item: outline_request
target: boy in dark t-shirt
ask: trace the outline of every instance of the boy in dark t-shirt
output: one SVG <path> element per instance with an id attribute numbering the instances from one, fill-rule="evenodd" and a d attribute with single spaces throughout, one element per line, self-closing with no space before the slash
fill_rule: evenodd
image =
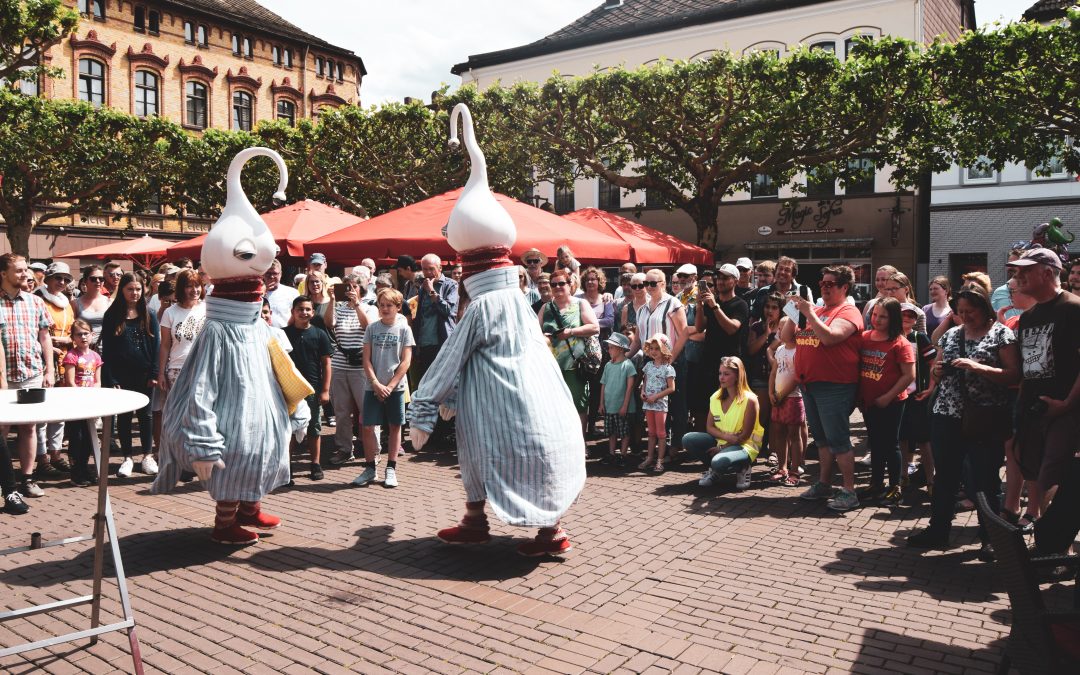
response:
<path id="1" fill-rule="evenodd" d="M 311 480 L 321 480 L 324 476 L 320 463 L 321 437 L 320 406 L 328 402 L 331 377 L 331 357 L 334 348 L 327 332 L 313 325 L 314 307 L 310 297 L 300 295 L 292 303 L 292 324 L 283 329 L 292 347 L 290 356 L 297 368 L 316 392 L 305 399 L 312 414 L 305 441 L 311 460 Z M 294 439 L 291 450 L 297 445 Z"/>

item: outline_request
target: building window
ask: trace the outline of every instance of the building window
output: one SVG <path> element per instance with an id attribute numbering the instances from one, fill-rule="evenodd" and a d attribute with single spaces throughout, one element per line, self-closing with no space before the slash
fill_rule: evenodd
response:
<path id="1" fill-rule="evenodd" d="M 238 91 L 233 93 L 233 116 L 232 129 L 239 131 L 250 131 L 252 127 L 253 101 L 252 95 L 244 91 Z"/>
<path id="2" fill-rule="evenodd" d="M 292 101 L 281 99 L 277 103 L 277 117 L 278 119 L 287 121 L 290 126 L 295 126 L 296 110 L 296 105 Z"/>
<path id="3" fill-rule="evenodd" d="M 195 26 L 193 22 L 189 21 L 184 21 L 184 28 L 185 42 L 189 44 L 195 44 Z"/>
<path id="4" fill-rule="evenodd" d="M 852 58 L 860 48 L 858 41 L 860 39 L 873 39 L 873 36 L 869 35 L 861 35 L 857 36 L 854 36 L 845 40 L 844 44 L 845 50 L 845 59 Z"/>
<path id="5" fill-rule="evenodd" d="M 139 118 L 159 115 L 159 99 L 158 76 L 152 72 L 141 70 L 135 72 L 135 113 Z"/>
<path id="6" fill-rule="evenodd" d="M 344 81 L 344 67 L 343 63 L 339 61 L 337 64 L 337 81 Z"/>
<path id="7" fill-rule="evenodd" d="M 766 198 L 778 196 L 778 185 L 768 174 L 757 174 L 751 184 L 751 198 Z"/>
<path id="8" fill-rule="evenodd" d="M 1061 154 L 1053 157 L 1046 162 L 1035 167 L 1031 174 L 1031 180 L 1048 180 L 1066 178 L 1070 175 L 1064 164 L 1064 158 Z M 1070 140 L 1067 136 L 1066 141 L 1066 145 L 1070 145 Z"/>
<path id="9" fill-rule="evenodd" d="M 277 45 L 273 45 L 271 52 L 272 63 L 275 65 L 279 65 L 281 62 L 281 50 Z"/>
<path id="10" fill-rule="evenodd" d="M 253 58 L 253 48 L 251 39 L 247 37 L 243 37 L 242 41 L 243 45 L 243 55 L 247 58 Z"/>
<path id="11" fill-rule="evenodd" d="M 836 43 L 832 41 L 824 41 L 822 42 L 818 42 L 811 45 L 811 50 L 819 50 L 826 51 L 836 56 Z"/>
<path id="12" fill-rule="evenodd" d="M 186 86 L 186 125 L 204 130 L 207 126 L 208 100 L 208 91 L 206 85 L 199 82 L 189 81 Z"/>
<path id="13" fill-rule="evenodd" d="M 331 79 L 333 79 L 335 74 L 335 61 L 332 59 L 327 59 L 327 71 L 326 76 Z"/>
<path id="14" fill-rule="evenodd" d="M 25 78 L 19 81 L 19 87 L 20 93 L 26 96 L 35 97 L 40 95 L 39 77 L 36 75 L 30 78 Z"/>
<path id="15" fill-rule="evenodd" d="M 601 210 L 613 210 L 621 208 L 621 191 L 619 187 L 601 177 L 598 181 L 599 185 L 598 201 L 598 205 Z"/>
<path id="16" fill-rule="evenodd" d="M 133 27 L 136 32 L 144 32 L 145 28 L 145 8 L 141 6 L 134 7 L 133 18 Z"/>
<path id="17" fill-rule="evenodd" d="M 964 184 L 983 184 L 996 182 L 996 172 L 990 164 L 988 156 L 982 155 L 977 160 L 975 164 L 964 169 Z"/>
<path id="18" fill-rule="evenodd" d="M 91 15 L 98 20 L 104 20 L 105 16 L 105 0 L 79 0 L 79 12 L 86 15 Z"/>
<path id="19" fill-rule="evenodd" d="M 241 55 L 241 38 L 238 34 L 234 33 L 232 35 L 232 50 L 234 55 Z"/>
<path id="20" fill-rule="evenodd" d="M 100 62 L 92 59 L 84 58 L 79 60 L 79 99 L 89 102 L 96 107 L 105 105 L 105 66 Z"/>
<path id="21" fill-rule="evenodd" d="M 817 198 L 830 197 L 835 196 L 836 192 L 836 186 L 835 179 L 822 176 L 819 180 L 816 169 L 807 170 L 806 189 L 806 193 L 807 197 Z"/>
<path id="22" fill-rule="evenodd" d="M 293 53 L 292 49 L 288 48 L 283 48 L 283 63 L 286 68 L 292 68 L 293 64 Z"/>
<path id="23" fill-rule="evenodd" d="M 315 63 L 316 77 L 324 77 L 325 62 L 323 57 L 316 57 Z"/>
<path id="24" fill-rule="evenodd" d="M 573 211 L 575 207 L 574 187 L 571 182 L 570 184 L 556 184 L 554 194 L 554 209 L 557 214 L 565 214 Z"/>
<path id="25" fill-rule="evenodd" d="M 857 170 L 863 172 L 860 178 L 847 181 L 845 185 L 845 191 L 846 195 L 852 195 L 873 194 L 875 191 L 875 165 L 872 159 L 866 158 L 860 158 L 849 161 L 848 166 L 853 171 Z"/>
<path id="26" fill-rule="evenodd" d="M 198 46 L 203 47 L 208 47 L 208 38 L 209 32 L 207 26 L 200 24 L 197 28 L 197 42 Z"/>
<path id="27" fill-rule="evenodd" d="M 158 11 L 154 10 L 150 10 L 148 13 L 148 19 L 147 24 L 148 32 L 153 35 L 158 35 L 160 27 L 160 15 Z"/>

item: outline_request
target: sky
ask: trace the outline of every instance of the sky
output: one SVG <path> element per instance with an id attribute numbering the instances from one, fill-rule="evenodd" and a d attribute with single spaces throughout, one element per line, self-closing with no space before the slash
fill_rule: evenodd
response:
<path id="1" fill-rule="evenodd" d="M 472 55 L 524 45 L 548 35 L 602 4 L 603 0 L 542 0 L 536 3 L 517 0 L 258 0 L 265 6 L 301 28 L 335 45 L 352 50 L 362 58 L 368 71 L 361 88 L 362 104 L 367 105 L 411 97 L 428 100 L 432 91 L 446 83 L 456 87 L 461 79 L 450 73 L 450 68 Z M 976 17 L 980 25 L 999 19 L 1015 20 L 1036 0 L 976 0 Z"/>

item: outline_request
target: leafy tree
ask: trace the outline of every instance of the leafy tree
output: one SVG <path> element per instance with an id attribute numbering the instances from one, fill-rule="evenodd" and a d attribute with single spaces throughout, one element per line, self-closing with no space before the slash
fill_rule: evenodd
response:
<path id="1" fill-rule="evenodd" d="M 39 56 L 73 32 L 78 24 L 79 16 L 75 10 L 65 6 L 62 0 L 0 0 L 0 79 L 11 82 L 36 76 L 43 72 L 58 76 L 59 70 L 41 66 Z"/>
<path id="2" fill-rule="evenodd" d="M 1069 10 L 1067 21 L 1044 26 L 1033 22 L 1022 22 L 966 33 L 955 43 L 936 43 L 928 56 L 928 67 L 936 76 L 935 87 L 949 121 L 948 135 L 952 156 L 962 165 L 988 164 L 999 170 L 1006 162 L 1022 162 L 1031 167 L 1045 167 L 1050 160 L 1059 159 L 1071 172 L 1080 173 L 1080 91 L 1080 9 Z"/>
<path id="3" fill-rule="evenodd" d="M 83 102 L 51 101 L 0 90 L 0 214 L 6 222 L 8 238 L 13 251 L 27 256 L 31 230 L 42 223 L 75 215 L 107 212 L 117 205 L 125 205 L 130 211 L 139 211 L 158 197 L 158 191 L 177 182 L 177 171 L 183 167 L 175 155 L 175 149 L 188 141 L 178 126 L 159 118 L 140 119 L 108 109 L 97 109 Z"/>
<path id="4" fill-rule="evenodd" d="M 668 62 L 631 71 L 618 69 L 571 80 L 555 76 L 541 86 L 519 85 L 511 90 L 522 105 L 505 109 L 538 144 L 544 173 L 564 182 L 578 174 L 597 175 L 625 190 L 646 190 L 689 214 L 697 225 L 699 244 L 712 249 L 716 244 L 718 211 L 722 198 L 748 187 L 759 173 L 787 183 L 800 171 L 816 167 L 845 181 L 866 171 L 848 161 L 868 154 L 880 164 L 887 162 L 897 167 L 897 181 L 911 180 L 918 166 L 934 155 L 909 130 L 933 118 L 926 94 L 928 79 L 919 66 L 919 53 L 909 41 L 887 38 L 865 43 L 842 64 L 830 53 L 803 49 L 783 59 L 764 52 L 739 58 L 725 52 L 700 62 Z"/>

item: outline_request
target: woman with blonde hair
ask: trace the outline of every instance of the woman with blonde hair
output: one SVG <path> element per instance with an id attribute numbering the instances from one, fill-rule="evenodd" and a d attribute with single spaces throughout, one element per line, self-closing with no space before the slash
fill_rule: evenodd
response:
<path id="1" fill-rule="evenodd" d="M 731 356 L 720 359 L 719 389 L 709 397 L 709 415 L 706 421 L 706 432 L 689 432 L 683 438 L 683 445 L 690 457 L 701 460 L 707 467 L 698 484 L 704 487 L 712 486 L 721 475 L 735 471 L 737 476 L 736 489 L 744 489 L 750 486 L 752 466 L 760 450 L 764 432 L 758 416 L 760 402 L 749 386 L 744 362 L 737 357 Z"/>

